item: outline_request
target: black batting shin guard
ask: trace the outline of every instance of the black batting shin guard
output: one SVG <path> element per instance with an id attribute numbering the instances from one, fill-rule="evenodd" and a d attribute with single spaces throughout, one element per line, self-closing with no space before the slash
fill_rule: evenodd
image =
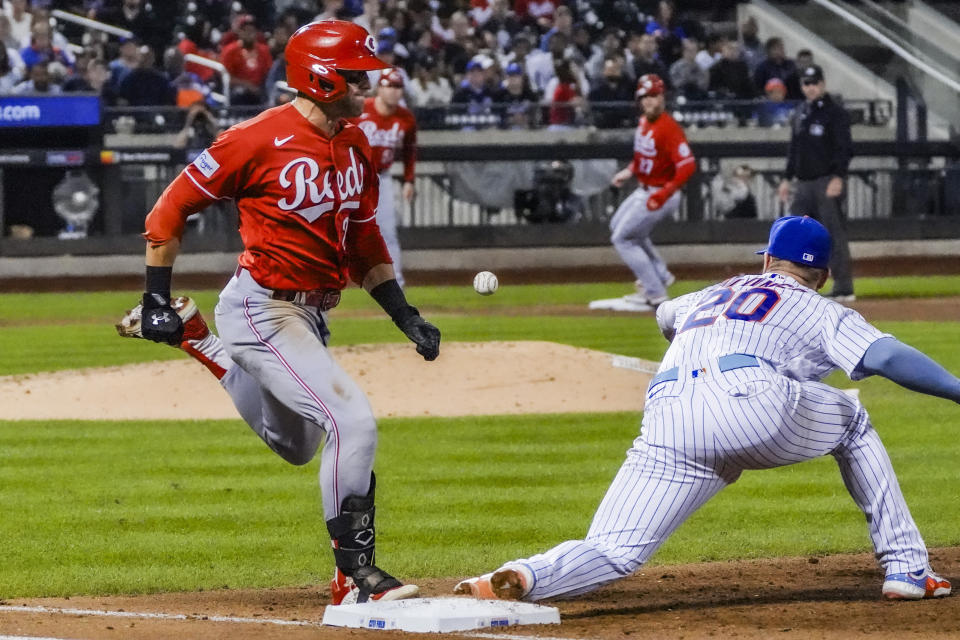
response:
<path id="1" fill-rule="evenodd" d="M 375 551 L 374 501 L 375 485 L 375 476 L 371 474 L 370 488 L 366 496 L 348 496 L 343 501 L 340 515 L 328 520 L 326 524 L 333 543 L 333 551 L 337 568 L 344 574 L 352 578 L 359 590 L 357 602 L 365 602 L 373 595 L 401 586 L 400 582 L 374 565 Z"/>

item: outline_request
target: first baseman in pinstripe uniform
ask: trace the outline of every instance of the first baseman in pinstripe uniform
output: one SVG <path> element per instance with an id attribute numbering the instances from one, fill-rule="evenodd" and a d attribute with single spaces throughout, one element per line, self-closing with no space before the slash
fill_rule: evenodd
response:
<path id="1" fill-rule="evenodd" d="M 886 574 L 881 593 L 890 599 L 922 599 L 950 595 L 951 583 L 932 572 L 924 542 L 904 500 L 888 456 L 860 401 L 818 381 L 839 367 L 854 381 L 876 373 L 914 390 L 960 402 L 960 381 L 924 354 L 877 330 L 855 311 L 816 293 L 826 280 L 831 241 L 827 230 L 813 218 L 792 216 L 775 221 L 772 227 L 761 274 L 740 276 L 660 305 L 656 321 L 671 344 L 648 388 L 642 430 L 599 507 L 585 540 L 568 541 L 533 557 L 509 562 L 493 573 L 460 582 L 455 590 L 483 597 L 536 600 L 582 594 L 638 570 L 682 522 L 719 491 L 737 480 L 743 471 L 789 465 L 829 454 L 835 458 L 848 491 L 865 516 L 876 555 Z"/>

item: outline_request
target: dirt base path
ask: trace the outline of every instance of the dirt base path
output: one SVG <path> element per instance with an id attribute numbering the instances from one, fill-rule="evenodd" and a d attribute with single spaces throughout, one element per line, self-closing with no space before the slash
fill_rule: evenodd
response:
<path id="1" fill-rule="evenodd" d="M 450 634 L 445 637 L 595 640 L 622 638 L 824 638 L 842 640 L 853 638 L 960 638 L 960 597 L 916 602 L 885 601 L 878 594 L 883 577 L 870 554 L 646 567 L 633 576 L 578 599 L 549 603 L 561 610 L 561 625 L 512 627 L 501 632 Z M 438 634 L 405 634 L 324 627 L 319 624 L 329 600 L 325 585 L 305 588 L 174 593 L 143 596 L 76 597 L 67 599 L 11 599 L 0 603 L 0 634 L 53 638 L 178 640 L 189 638 L 244 640 L 366 638 L 384 637 L 437 638 Z M 960 578 L 960 548 L 932 549 L 931 561 L 946 578 Z M 449 596 L 456 579 L 420 581 L 424 596 Z M 74 612 L 39 611 L 35 608 L 66 609 Z M 157 614 L 182 619 L 158 619 Z M 107 617 L 101 612 L 124 612 Z M 20 606 L 30 611 L 10 610 Z M 217 620 L 218 615 L 235 620 Z"/>

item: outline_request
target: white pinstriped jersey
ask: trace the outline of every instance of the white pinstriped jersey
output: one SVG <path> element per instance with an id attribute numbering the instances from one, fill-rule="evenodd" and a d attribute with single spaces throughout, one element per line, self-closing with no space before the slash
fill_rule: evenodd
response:
<path id="1" fill-rule="evenodd" d="M 675 329 L 676 335 L 661 364 L 661 371 L 680 365 L 694 365 L 722 355 L 740 353 L 754 355 L 768 362 L 781 374 L 798 381 L 820 380 L 838 367 L 854 380 L 864 377 L 856 368 L 868 347 L 877 340 L 888 336 L 871 325 L 856 311 L 821 296 L 788 276 L 774 273 L 760 275 L 742 275 L 665 303 L 658 310 L 657 318 L 661 328 Z"/>
<path id="2" fill-rule="evenodd" d="M 825 298 L 790 277 L 778 274 L 744 275 L 660 305 L 656 319 L 667 337 L 674 336 L 659 371 L 665 375 L 649 387 L 640 434 L 604 497 L 583 540 L 567 540 L 548 551 L 504 565 L 523 568 L 532 581 L 527 598 L 533 600 L 582 594 L 638 570 L 687 517 L 747 470 L 769 469 L 832 454 L 851 497 L 865 515 L 876 556 L 888 575 L 921 570 L 929 566 L 926 548 L 899 488 L 890 460 L 860 401 L 817 380 L 839 367 L 853 378 L 863 377 L 856 369 L 869 345 L 885 336 L 854 311 Z"/>

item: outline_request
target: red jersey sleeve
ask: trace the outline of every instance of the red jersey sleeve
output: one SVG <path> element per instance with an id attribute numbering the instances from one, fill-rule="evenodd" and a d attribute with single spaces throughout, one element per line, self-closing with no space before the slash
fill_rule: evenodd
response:
<path id="1" fill-rule="evenodd" d="M 672 161 L 676 169 L 677 174 L 687 173 L 681 169 L 687 165 L 695 166 L 695 158 L 690 148 L 683 132 L 679 125 L 674 124 L 672 134 L 672 140 L 668 149 Z M 691 170 L 684 180 L 675 180 L 680 187 L 693 173 Z"/>
<path id="2" fill-rule="evenodd" d="M 359 207 L 349 213 L 343 223 L 344 232 L 343 245 L 346 255 L 346 267 L 351 280 L 360 286 L 369 270 L 377 265 L 392 262 L 376 221 L 376 211 L 379 199 L 379 176 L 371 159 L 371 149 L 365 135 L 359 128 L 353 127 L 357 135 L 349 136 L 355 146 L 359 148 L 361 157 L 360 162 L 363 169 L 362 189 Z"/>
<path id="3" fill-rule="evenodd" d="M 187 217 L 200 211 L 216 200 L 235 198 L 246 161 L 251 155 L 242 151 L 241 138 L 232 129 L 225 132 L 178 175 L 163 192 L 146 218 L 144 236 L 152 246 L 162 245 L 174 238 L 181 239 Z"/>

